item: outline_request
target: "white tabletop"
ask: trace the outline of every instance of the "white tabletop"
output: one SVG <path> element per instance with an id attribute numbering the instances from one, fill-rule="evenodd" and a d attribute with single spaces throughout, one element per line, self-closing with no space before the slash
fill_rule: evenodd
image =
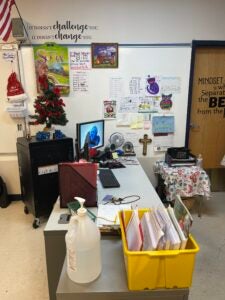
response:
<path id="1" fill-rule="evenodd" d="M 98 178 L 97 184 L 98 190 L 98 203 L 102 203 L 101 202 L 105 195 L 112 195 L 115 197 L 122 198 L 131 195 L 136 195 L 140 196 L 140 200 L 136 202 L 137 206 L 142 208 L 147 207 L 156 207 L 160 205 L 163 206 L 161 201 L 153 186 L 148 178 L 140 164 L 138 165 L 127 165 L 126 168 L 113 169 L 113 172 L 120 184 L 120 188 L 103 188 Z M 68 213 L 68 209 L 60 209 L 60 203 L 59 198 L 58 198 L 44 230 L 45 232 L 50 231 L 59 231 L 68 229 L 68 224 L 58 224 L 59 217 L 63 213 Z M 97 214 L 97 208 L 91 208 L 94 214 Z"/>

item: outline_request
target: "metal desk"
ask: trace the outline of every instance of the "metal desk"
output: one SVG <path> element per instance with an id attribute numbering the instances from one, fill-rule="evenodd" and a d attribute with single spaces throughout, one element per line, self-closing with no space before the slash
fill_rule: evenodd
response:
<path id="1" fill-rule="evenodd" d="M 188 300 L 189 289 L 163 289 L 153 290 L 133 291 L 129 291 L 127 287 L 126 273 L 124 263 L 122 245 L 119 239 L 101 240 L 102 252 L 102 271 L 99 277 L 93 282 L 86 284 L 77 284 L 70 280 L 66 272 L 66 260 L 65 260 L 59 282 L 56 294 L 57 300 L 74 300 L 72 299 L 81 300 L 101 300 L 105 299 L 109 300 L 113 299 L 126 300 L 156 299 L 173 300 Z"/>
<path id="2" fill-rule="evenodd" d="M 60 209 L 59 201 L 57 201 L 50 216 L 44 231 L 47 270 L 49 290 L 50 300 L 56 300 L 56 291 L 59 279 L 62 269 L 66 252 L 65 239 L 65 235 L 67 231 L 68 225 L 58 224 L 60 214 L 69 211 L 66 209 Z M 104 189 L 98 181 L 98 200 L 101 201 L 106 194 L 110 194 L 116 197 L 124 197 L 130 195 L 138 195 L 142 198 L 137 203 L 139 207 L 155 207 L 159 205 L 163 205 L 159 197 L 144 171 L 140 165 L 130 165 L 125 168 L 117 169 L 112 169 L 120 184 L 120 188 Z M 92 212 L 97 213 L 97 208 L 92 208 Z M 185 294 L 186 296 L 188 289 L 187 289 Z M 183 299 L 182 297 L 177 299 Z"/>

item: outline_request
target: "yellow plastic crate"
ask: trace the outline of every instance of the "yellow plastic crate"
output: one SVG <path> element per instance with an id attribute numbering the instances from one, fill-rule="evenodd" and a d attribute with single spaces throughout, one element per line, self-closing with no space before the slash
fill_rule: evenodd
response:
<path id="1" fill-rule="evenodd" d="M 128 224 L 132 211 L 128 210 L 124 211 L 125 219 L 123 224 L 122 215 L 120 211 L 120 223 L 124 257 L 127 274 L 128 288 L 132 290 L 157 289 L 162 288 L 186 288 L 191 286 L 195 260 L 195 254 L 199 251 L 199 247 L 193 237 L 190 234 L 187 244 L 186 249 L 182 250 L 171 250 L 149 251 L 128 251 L 124 228 Z M 139 218 L 142 214 L 150 209 L 139 209 Z"/>

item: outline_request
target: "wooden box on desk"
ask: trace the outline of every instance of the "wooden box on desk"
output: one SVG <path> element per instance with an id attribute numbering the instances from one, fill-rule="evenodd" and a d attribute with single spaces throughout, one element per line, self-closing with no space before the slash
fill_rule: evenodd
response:
<path id="1" fill-rule="evenodd" d="M 127 276 L 128 288 L 131 290 L 158 289 L 163 288 L 186 288 L 191 286 L 195 260 L 195 255 L 200 249 L 191 234 L 188 240 L 187 245 L 185 250 L 168 250 L 146 251 L 128 251 L 125 233 L 125 227 L 128 223 L 132 212 L 131 210 L 123 211 L 126 220 L 122 217 L 122 212 L 120 212 L 120 223 L 122 239 L 124 257 Z M 139 218 L 142 214 L 150 209 L 139 209 Z"/>

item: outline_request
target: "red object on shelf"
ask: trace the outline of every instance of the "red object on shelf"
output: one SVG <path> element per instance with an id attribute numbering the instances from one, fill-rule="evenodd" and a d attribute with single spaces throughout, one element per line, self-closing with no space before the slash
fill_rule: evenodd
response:
<path id="1" fill-rule="evenodd" d="M 91 157 L 91 158 L 96 156 L 98 151 L 97 150 L 96 148 L 90 148 L 89 151 L 89 157 Z"/>

